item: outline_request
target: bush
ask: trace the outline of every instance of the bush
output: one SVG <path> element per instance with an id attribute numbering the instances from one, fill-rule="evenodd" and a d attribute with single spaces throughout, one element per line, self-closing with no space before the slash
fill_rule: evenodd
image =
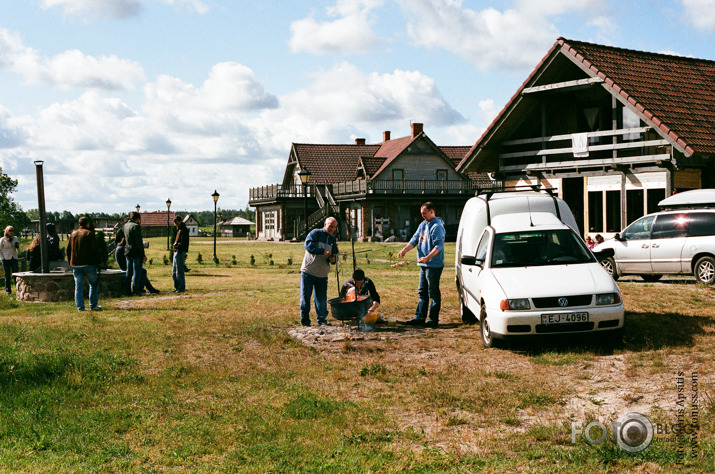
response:
<path id="1" fill-rule="evenodd" d="M 203 258 L 201 253 L 198 253 L 196 259 L 196 260 L 198 264 L 202 264 Z"/>
<path id="2" fill-rule="evenodd" d="M 250 255 L 250 264 L 251 266 L 255 266 L 255 259 L 254 255 Z"/>
<path id="3" fill-rule="evenodd" d="M 232 259 L 231 261 L 232 265 L 236 265 L 237 264 L 237 260 L 235 255 L 232 255 Z"/>
<path id="4" fill-rule="evenodd" d="M 165 253 L 163 256 L 163 264 L 165 265 L 169 265 L 169 259 Z"/>

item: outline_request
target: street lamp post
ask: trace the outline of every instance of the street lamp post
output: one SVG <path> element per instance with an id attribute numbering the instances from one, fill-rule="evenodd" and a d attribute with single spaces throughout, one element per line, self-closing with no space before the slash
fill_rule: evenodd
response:
<path id="1" fill-rule="evenodd" d="M 135 208 L 136 208 L 136 212 L 140 212 L 141 207 L 138 203 Z"/>
<path id="2" fill-rule="evenodd" d="M 300 179 L 302 184 L 304 200 L 304 211 L 305 231 L 306 237 L 309 229 L 308 224 L 308 218 L 307 195 L 307 186 L 309 182 L 311 174 L 307 168 L 302 168 L 298 175 Z"/>
<path id="3" fill-rule="evenodd" d="M 219 198 L 219 193 L 215 190 L 212 196 L 214 203 L 214 242 L 213 259 L 214 263 L 218 261 L 216 253 L 216 247 L 217 225 L 217 202 Z"/>
<path id="4" fill-rule="evenodd" d="M 169 197 L 166 202 L 167 208 L 167 246 L 166 250 L 169 251 L 171 250 L 170 243 L 170 234 L 171 236 L 170 227 L 170 207 L 172 203 Z"/>

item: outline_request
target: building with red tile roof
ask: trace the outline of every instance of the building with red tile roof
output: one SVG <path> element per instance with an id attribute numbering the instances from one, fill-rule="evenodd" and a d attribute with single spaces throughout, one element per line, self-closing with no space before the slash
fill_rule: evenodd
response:
<path id="1" fill-rule="evenodd" d="M 638 51 L 559 38 L 456 168 L 461 172 L 491 172 L 508 186 L 528 184 L 557 189 L 559 194 L 571 207 L 585 234 L 599 233 L 611 235 L 646 213 L 656 210 L 659 201 L 676 191 L 715 186 L 715 61 Z"/>
<path id="2" fill-rule="evenodd" d="M 383 133 L 383 141 L 376 144 L 366 144 L 365 139 L 357 138 L 354 144 L 309 144 L 293 143 L 282 183 L 250 189 L 249 205 L 256 207 L 256 223 L 258 238 L 284 240 L 304 237 L 305 231 L 306 204 L 308 208 L 308 227 L 320 226 L 328 215 L 338 216 L 345 224 L 343 232 L 351 231 L 354 238 L 363 239 L 381 235 L 386 238 L 394 234 L 399 239 L 411 234 L 422 219 L 418 210 L 423 202 L 432 201 L 437 205 L 437 214 L 449 225 L 456 227 L 464 202 L 473 195 L 478 186 L 492 186 L 486 174 L 457 172 L 456 168 L 470 148 L 469 146 L 438 146 L 425 134 L 421 123 L 412 123 L 410 136 L 391 139 L 389 130 Z M 305 199 L 300 175 L 307 170 L 310 174 Z"/>

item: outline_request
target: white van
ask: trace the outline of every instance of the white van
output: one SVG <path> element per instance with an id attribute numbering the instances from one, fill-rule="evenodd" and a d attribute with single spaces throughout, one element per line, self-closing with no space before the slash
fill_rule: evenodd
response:
<path id="1" fill-rule="evenodd" d="M 462 320 L 468 323 L 479 322 L 484 347 L 496 346 L 500 340 L 538 334 L 602 332 L 618 338 L 622 331 L 624 320 L 624 307 L 620 291 L 615 282 L 600 265 L 576 232 L 577 224 L 567 204 L 559 198 L 538 192 L 512 192 L 480 195 L 469 200 L 463 210 L 457 235 L 455 271 Z"/>

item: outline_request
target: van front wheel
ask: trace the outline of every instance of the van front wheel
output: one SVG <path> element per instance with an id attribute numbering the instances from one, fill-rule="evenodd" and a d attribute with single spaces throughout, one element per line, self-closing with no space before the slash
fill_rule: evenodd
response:
<path id="1" fill-rule="evenodd" d="M 696 264 L 694 270 L 694 274 L 698 282 L 706 284 L 711 285 L 715 282 L 715 258 L 708 256 L 706 256 L 699 259 Z"/>
<path id="2" fill-rule="evenodd" d="M 498 342 L 493 337 L 490 326 L 487 316 L 485 304 L 482 302 L 480 310 L 480 331 L 483 345 L 485 348 L 489 348 L 498 347 Z"/>

